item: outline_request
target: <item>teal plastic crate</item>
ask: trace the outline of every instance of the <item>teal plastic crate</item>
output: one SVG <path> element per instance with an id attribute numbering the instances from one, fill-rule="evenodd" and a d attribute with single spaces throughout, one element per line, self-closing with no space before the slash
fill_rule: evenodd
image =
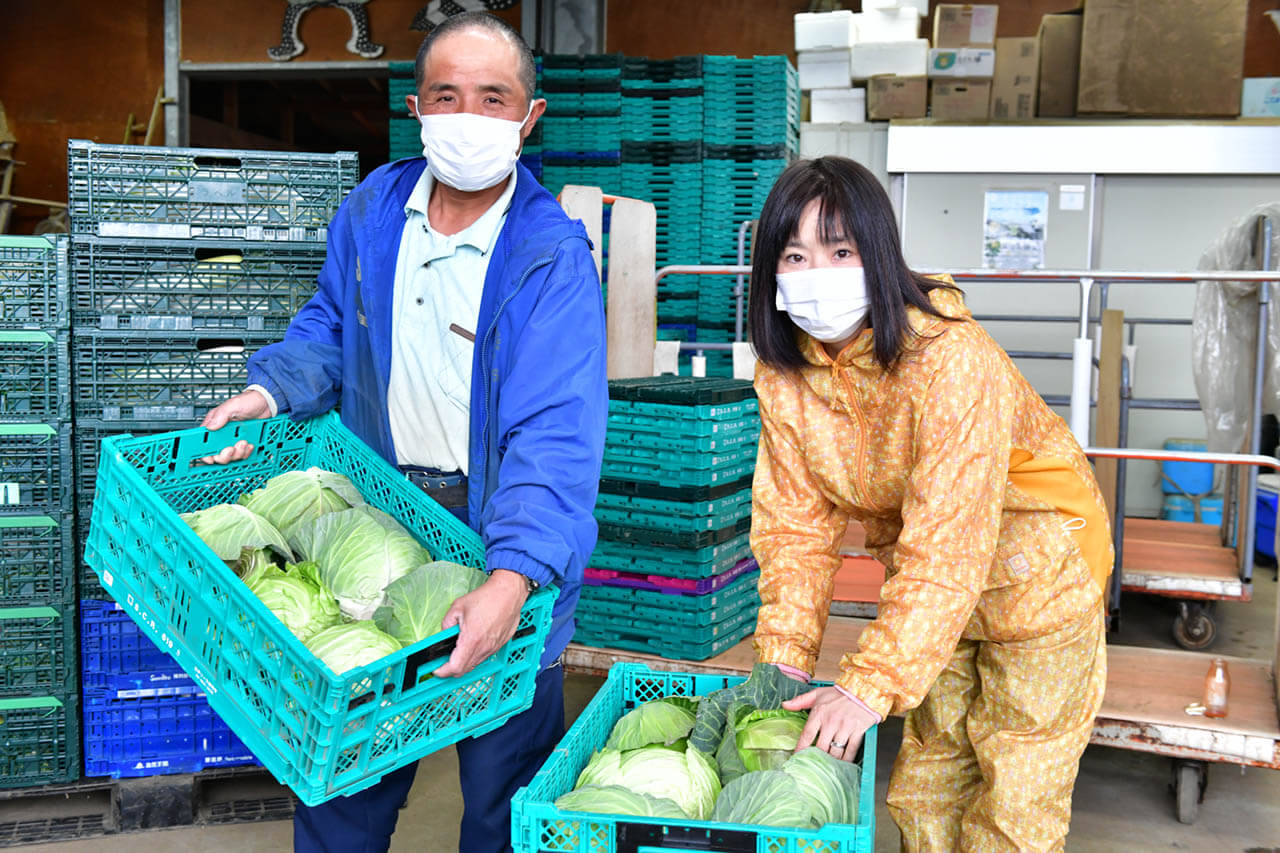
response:
<path id="1" fill-rule="evenodd" d="M 649 418 L 645 416 L 611 415 L 608 421 L 607 441 L 638 447 L 673 448 L 689 451 L 709 451 L 720 450 L 758 442 L 761 421 L 755 415 L 729 422 Z"/>
<path id="2" fill-rule="evenodd" d="M 570 791 L 594 751 L 603 747 L 616 721 L 639 704 L 671 695 L 699 696 L 742 683 L 743 677 L 653 671 L 642 664 L 614 664 L 604 684 L 539 771 L 512 799 L 512 848 L 518 853 L 636 853 L 665 850 L 733 851 L 743 853 L 871 853 L 875 835 L 875 782 L 878 726 L 866 731 L 859 759 L 861 769 L 857 824 L 831 824 L 812 830 L 562 811 L 554 805 L 556 799 Z"/>
<path id="3" fill-rule="evenodd" d="M 607 443 L 604 449 L 604 462 L 609 465 L 650 466 L 652 470 L 667 470 L 692 475 L 700 471 L 736 470 L 744 462 L 754 463 L 756 455 L 755 447 L 737 447 L 713 453 L 690 453 L 680 449 L 661 449 L 622 446 Z"/>
<path id="4" fill-rule="evenodd" d="M 589 561 L 590 567 L 627 572 L 694 579 L 714 576 L 730 570 L 740 561 L 751 556 L 749 534 L 742 534 L 726 542 L 695 549 L 683 549 L 628 542 L 599 541 Z"/>
<path id="5" fill-rule="evenodd" d="M 642 619 L 620 619 L 615 616 L 600 618 L 584 614 L 578 616 L 573 642 L 592 647 L 617 649 L 658 656 L 670 660 L 704 661 L 733 648 L 754 632 L 756 621 L 756 610 L 748 609 L 726 621 L 707 628 L 699 628 L 690 636 L 673 633 L 673 625 Z"/>
<path id="6" fill-rule="evenodd" d="M 705 628 L 737 619 L 743 611 L 757 611 L 760 605 L 757 589 L 760 571 L 755 570 L 738 577 L 722 589 L 703 594 L 674 594 L 656 591 L 601 585 L 584 585 L 575 616 L 585 619 L 598 618 L 622 625 L 638 620 L 689 630 L 696 638 Z"/>
<path id="7" fill-rule="evenodd" d="M 750 517 L 751 509 L 750 493 L 746 492 L 744 498 L 692 503 L 673 502 L 604 494 L 599 496 L 593 514 L 600 524 L 614 527 L 637 528 L 653 532 L 654 537 L 665 542 L 674 534 L 696 534 L 736 527 L 738 523 Z M 685 507 L 715 505 L 716 509 L 703 512 L 691 512 Z M 672 508 L 668 510 L 651 508 L 654 504 Z M 638 505 L 632 501 L 643 502 L 649 506 Z M 632 535 L 618 538 L 631 539 L 637 538 Z"/>
<path id="8" fill-rule="evenodd" d="M 74 781 L 81 777 L 80 720 L 77 695 L 44 695 L 13 698 L 0 698 L 0 751 L 0 788 L 18 788 Z"/>
<path id="9" fill-rule="evenodd" d="M 457 632 L 450 629 L 368 665 L 337 676 L 313 656 L 176 514 L 235 499 L 280 473 L 316 466 L 347 475 L 370 504 L 393 515 L 436 557 L 481 568 L 485 551 L 478 536 L 412 484 L 343 426 L 335 413 L 300 422 L 283 417 L 232 424 L 217 432 L 194 428 L 146 438 L 112 437 L 103 442 L 86 559 L 107 590 L 158 645 L 202 687 L 214 709 L 272 773 L 309 805 L 364 789 L 389 772 L 460 739 L 490 731 L 529 706 L 557 592 L 553 587 L 534 592 L 525 604 L 515 638 L 465 676 L 445 679 L 429 677 L 451 652 Z M 243 439 L 257 448 L 249 459 L 223 466 L 198 464 L 199 459 Z"/>

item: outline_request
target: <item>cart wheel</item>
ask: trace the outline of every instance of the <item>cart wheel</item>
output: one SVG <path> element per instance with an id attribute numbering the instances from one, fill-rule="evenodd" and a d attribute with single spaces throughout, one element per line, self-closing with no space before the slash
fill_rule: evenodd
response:
<path id="1" fill-rule="evenodd" d="M 1173 636 L 1178 645 L 1187 650 L 1201 650 L 1210 647 L 1216 639 L 1216 624 L 1207 604 L 1200 602 L 1182 602 L 1179 606 L 1179 612 L 1173 623 Z"/>
<path id="2" fill-rule="evenodd" d="M 1197 820 L 1199 804 L 1202 800 L 1207 769 L 1202 762 L 1189 761 L 1175 763 L 1175 777 L 1174 782 L 1177 816 L 1180 823 L 1191 824 Z"/>

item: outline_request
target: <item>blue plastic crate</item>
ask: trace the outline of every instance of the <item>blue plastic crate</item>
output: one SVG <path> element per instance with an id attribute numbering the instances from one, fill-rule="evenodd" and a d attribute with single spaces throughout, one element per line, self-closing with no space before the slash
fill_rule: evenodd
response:
<path id="1" fill-rule="evenodd" d="M 67 239 L 64 235 L 32 236 L 0 236 L 0 329 L 64 329 L 69 326 L 68 299 L 68 264 Z"/>
<path id="2" fill-rule="evenodd" d="M 68 195 L 72 234 L 111 237 L 182 239 L 225 239 L 326 242 L 328 225 L 342 200 L 359 180 L 358 156 L 353 152 L 326 154 L 99 144 L 83 140 L 68 140 Z"/>
<path id="3" fill-rule="evenodd" d="M 317 466 L 348 476 L 369 504 L 389 513 L 418 538 L 434 557 L 481 568 L 485 553 L 480 537 L 409 482 L 330 414 L 299 423 L 284 417 L 236 423 L 215 432 L 194 428 L 146 438 L 113 437 L 103 443 L 86 559 L 107 590 L 207 693 L 211 705 L 269 770 L 309 805 L 366 788 L 385 774 L 460 739 L 490 731 L 529 706 L 557 592 L 553 587 L 534 592 L 525 604 L 515 638 L 464 677 L 443 679 L 428 676 L 446 660 L 458 632 L 451 628 L 369 665 L 337 675 L 313 656 L 177 515 L 234 499 L 280 473 Z M 249 459 L 226 466 L 199 465 L 197 460 L 243 439 L 257 448 Z"/>
<path id="4" fill-rule="evenodd" d="M 208 768 L 254 764 L 258 763 L 251 751 L 216 714 L 202 693 L 156 697 L 119 698 L 86 688 L 83 703 L 83 755 L 86 776 L 134 777 L 197 772 Z"/>
<path id="5" fill-rule="evenodd" d="M 701 696 L 743 682 L 740 676 L 701 675 L 654 671 L 641 664 L 614 664 L 604 684 L 527 787 L 520 789 L 512 799 L 512 846 L 516 853 L 617 853 L 622 850 L 690 849 L 747 851 L 763 853 L 871 853 L 875 835 L 875 777 L 878 726 L 867 730 L 859 759 L 861 766 L 858 817 L 856 825 L 830 824 L 816 830 L 797 829 L 561 811 L 553 803 L 570 789 L 595 750 L 603 747 L 613 726 L 623 715 L 641 703 L 671 695 Z M 625 848 L 619 843 L 623 835 L 630 840 Z"/>
<path id="6" fill-rule="evenodd" d="M 1275 543 L 1276 537 L 1277 506 L 1280 501 L 1280 496 L 1275 492 L 1260 488 L 1256 495 L 1256 509 L 1255 550 L 1274 559 L 1276 555 Z"/>
<path id="7" fill-rule="evenodd" d="M 158 647 L 135 623 L 128 612 L 118 602 L 85 599 L 80 601 L 80 645 L 82 673 L 86 687 L 104 690 L 140 689 L 185 686 L 192 692 L 197 688 L 169 654 Z"/>

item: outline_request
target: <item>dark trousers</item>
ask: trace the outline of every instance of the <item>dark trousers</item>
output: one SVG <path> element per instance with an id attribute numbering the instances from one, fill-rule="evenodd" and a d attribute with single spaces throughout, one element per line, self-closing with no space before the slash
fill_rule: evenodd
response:
<path id="1" fill-rule="evenodd" d="M 497 729 L 476 738 L 468 738 L 456 743 L 464 808 L 459 845 L 460 853 L 494 853 L 511 850 L 510 799 L 520 787 L 526 785 L 564 734 L 563 667 L 556 665 L 538 674 L 533 705 Z M 298 806 L 294 816 L 294 850 L 298 853 L 386 853 L 400 808 L 405 804 L 417 768 L 416 762 L 384 776 L 378 783 L 349 797 L 339 797 L 314 807 Z"/>

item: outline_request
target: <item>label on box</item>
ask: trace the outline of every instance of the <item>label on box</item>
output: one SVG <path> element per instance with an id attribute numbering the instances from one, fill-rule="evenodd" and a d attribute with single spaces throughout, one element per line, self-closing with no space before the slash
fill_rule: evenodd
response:
<path id="1" fill-rule="evenodd" d="M 928 72 L 929 76 L 961 77 L 965 78 L 982 77 L 991 77 L 995 70 L 995 50 L 988 48 L 935 48 L 930 50 Z"/>
<path id="2" fill-rule="evenodd" d="M 935 13 L 933 42 L 935 47 L 948 48 L 975 46 L 991 46 L 995 42 L 998 6 L 994 4 L 977 5 L 961 4 L 939 4 Z"/>
<path id="3" fill-rule="evenodd" d="M 1247 78 L 1243 80 L 1241 115 L 1245 117 L 1280 117 L 1280 76 L 1269 78 Z"/>

